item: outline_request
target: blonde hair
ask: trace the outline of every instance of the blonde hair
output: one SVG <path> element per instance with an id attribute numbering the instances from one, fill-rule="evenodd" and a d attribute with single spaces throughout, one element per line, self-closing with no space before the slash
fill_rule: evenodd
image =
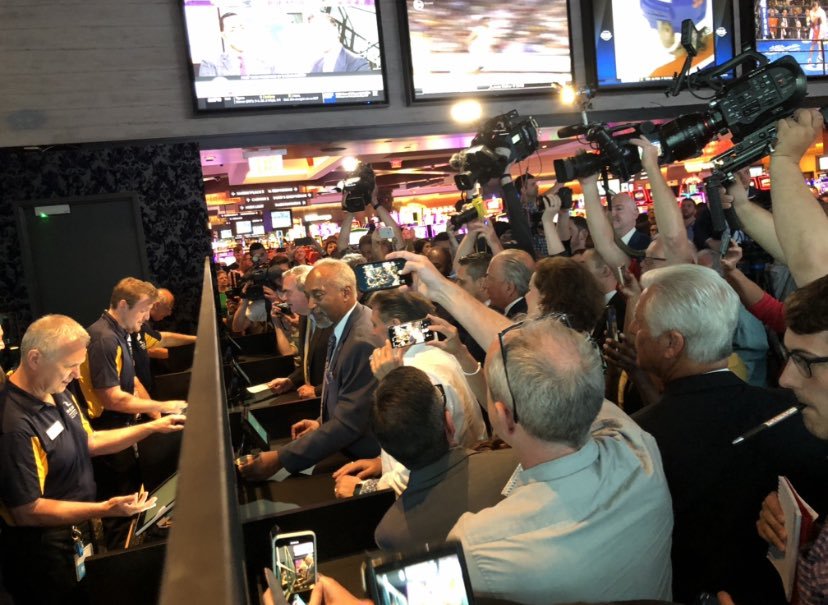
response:
<path id="1" fill-rule="evenodd" d="M 151 302 L 155 302 L 158 297 L 158 291 L 154 285 L 149 282 L 144 281 L 131 277 L 127 277 L 118 282 L 112 292 L 110 303 L 110 309 L 116 308 L 120 300 L 124 300 L 130 309 L 132 308 L 145 296 L 149 298 Z"/>

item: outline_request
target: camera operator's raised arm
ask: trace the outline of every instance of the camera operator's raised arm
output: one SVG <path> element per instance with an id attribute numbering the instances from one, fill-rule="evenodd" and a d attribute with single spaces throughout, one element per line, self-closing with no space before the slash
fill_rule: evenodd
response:
<path id="1" fill-rule="evenodd" d="M 774 208 L 773 216 L 776 233 L 794 279 L 799 286 L 803 286 L 826 274 L 826 266 L 824 260 L 828 254 L 828 219 L 804 181 L 799 162 L 813 142 L 823 134 L 823 117 L 817 109 L 801 109 L 791 118 L 780 120 L 777 126 L 778 139 L 770 161 L 771 191 Z"/>
<path id="2" fill-rule="evenodd" d="M 592 239 L 598 253 L 609 266 L 626 266 L 630 264 L 630 259 L 615 242 L 614 231 L 601 203 L 598 187 L 598 175 L 595 174 L 579 178 L 584 197 L 584 205 L 586 212 L 586 217 Z"/>
<path id="3" fill-rule="evenodd" d="M 778 262 L 786 264 L 785 256 L 775 231 L 773 215 L 759 205 L 749 201 L 747 188 L 750 180 L 748 168 L 736 172 L 734 181 L 727 186 L 727 195 L 732 198 L 732 206 L 742 224 L 743 229 L 746 233 Z"/>
<path id="4" fill-rule="evenodd" d="M 565 248 L 562 242 L 554 220 L 557 215 L 560 222 L 563 215 L 567 216 L 568 223 L 568 210 L 561 211 L 561 199 L 556 193 L 551 193 L 543 197 L 544 210 L 541 218 L 546 242 L 548 255 L 553 256 L 559 255 L 565 253 Z"/>
<path id="5" fill-rule="evenodd" d="M 666 182 L 659 168 L 659 150 L 644 136 L 629 140 L 642 149 L 642 167 L 646 170 L 650 183 L 659 235 L 663 241 L 665 257 L 668 264 L 693 263 L 695 259 L 693 249 L 688 239 L 683 219 L 674 194 Z"/>
<path id="6" fill-rule="evenodd" d="M 503 196 L 504 208 L 508 217 L 511 232 L 518 248 L 524 250 L 534 258 L 535 256 L 530 227 L 526 214 L 522 206 L 519 194 L 512 180 L 509 170 L 512 164 L 510 162 L 500 180 L 502 188 Z"/>
<path id="7" fill-rule="evenodd" d="M 393 243 L 395 250 L 402 250 L 405 246 L 402 230 L 389 211 L 378 198 L 377 186 L 373 190 L 371 203 L 373 208 L 381 222 L 392 229 L 394 233 Z"/>

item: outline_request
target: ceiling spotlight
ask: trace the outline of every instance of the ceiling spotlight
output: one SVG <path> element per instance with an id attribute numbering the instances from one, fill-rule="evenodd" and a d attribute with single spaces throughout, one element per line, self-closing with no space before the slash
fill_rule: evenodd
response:
<path id="1" fill-rule="evenodd" d="M 482 106 L 477 100 L 471 99 L 457 101 L 451 108 L 450 113 L 452 118 L 455 122 L 463 124 L 478 121 L 482 115 Z"/>
<path id="2" fill-rule="evenodd" d="M 342 165 L 343 169 L 347 172 L 353 172 L 358 168 L 359 164 L 359 160 L 355 157 L 351 156 L 348 156 L 342 159 Z"/>

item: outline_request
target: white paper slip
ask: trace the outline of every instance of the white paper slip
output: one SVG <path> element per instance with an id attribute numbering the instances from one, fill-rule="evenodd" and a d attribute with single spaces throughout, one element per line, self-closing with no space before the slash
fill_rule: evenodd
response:
<path id="1" fill-rule="evenodd" d="M 263 384 L 254 385 L 246 388 L 248 395 L 247 400 L 259 401 L 275 395 L 268 386 L 268 383 L 261 383 Z"/>

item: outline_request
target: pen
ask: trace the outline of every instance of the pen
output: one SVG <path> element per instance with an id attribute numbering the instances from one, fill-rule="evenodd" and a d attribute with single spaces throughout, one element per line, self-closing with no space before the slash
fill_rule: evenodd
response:
<path id="1" fill-rule="evenodd" d="M 777 424 L 793 416 L 801 411 L 804 406 L 800 404 L 791 407 L 761 424 L 749 430 L 745 433 L 732 441 L 732 445 L 736 445 L 754 436 L 760 432 Z"/>

